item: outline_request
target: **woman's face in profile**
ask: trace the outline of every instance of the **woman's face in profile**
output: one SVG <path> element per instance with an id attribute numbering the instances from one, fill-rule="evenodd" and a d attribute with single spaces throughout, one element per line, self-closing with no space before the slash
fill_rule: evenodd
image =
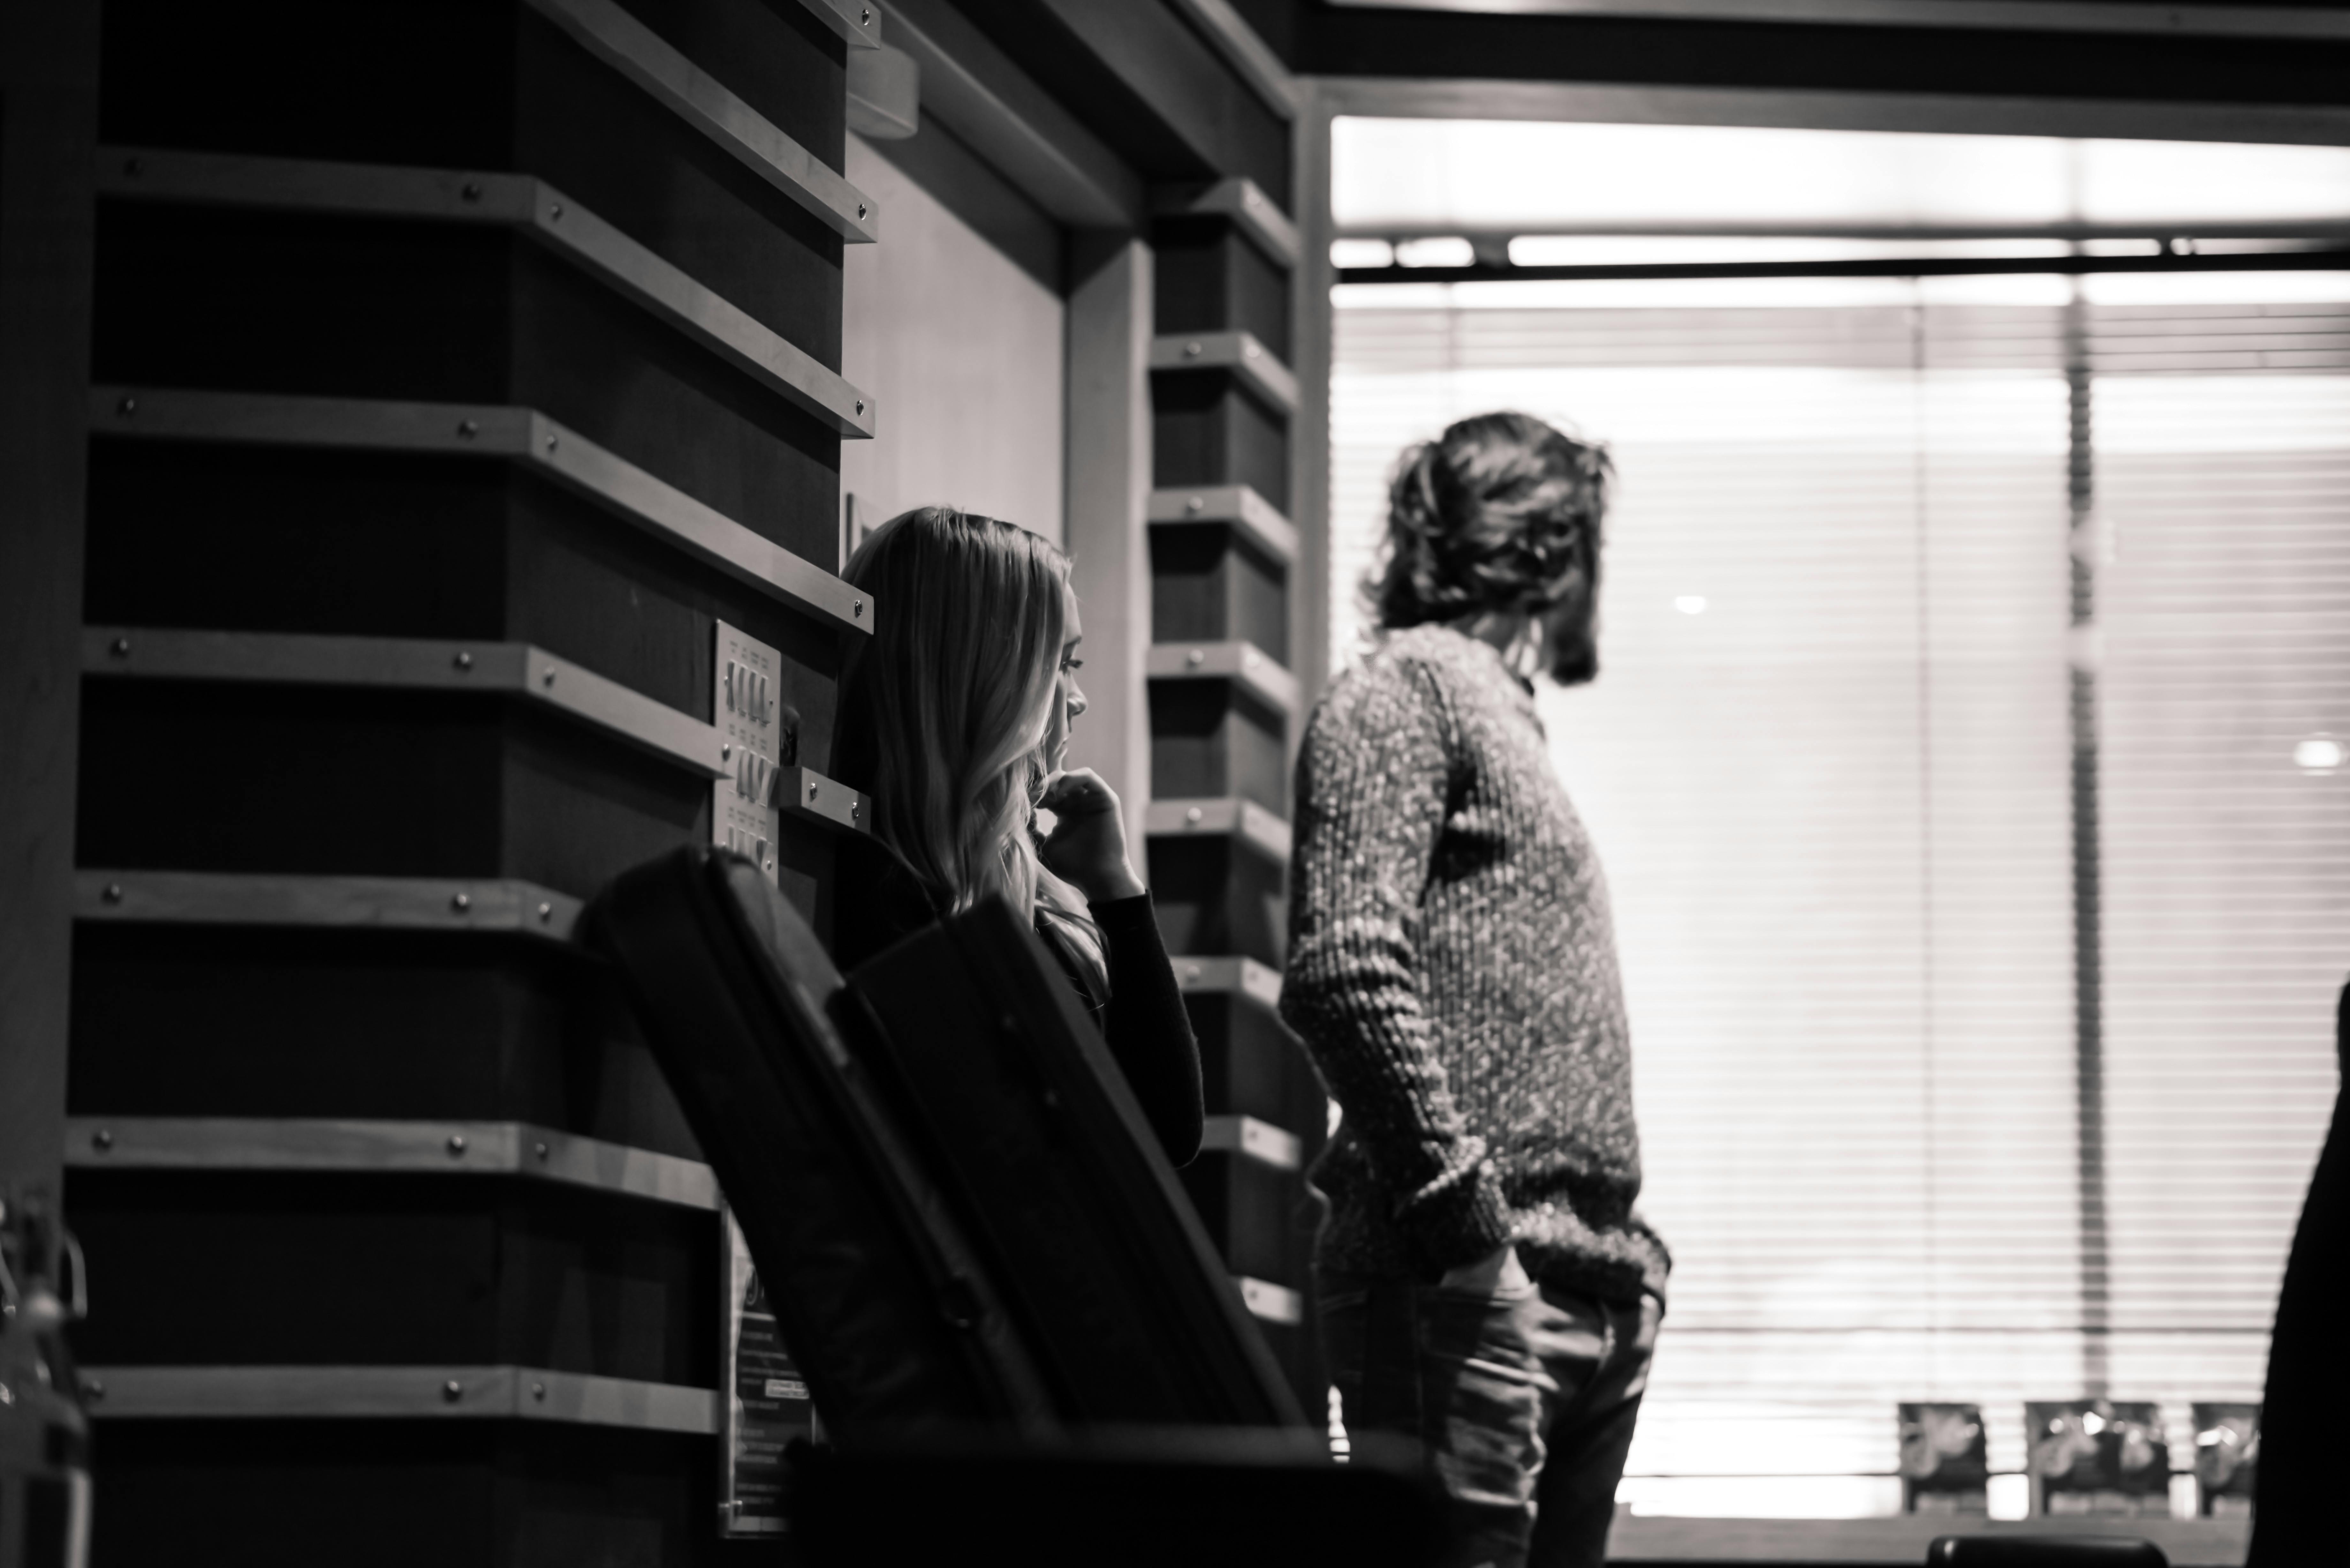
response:
<path id="1" fill-rule="evenodd" d="M 1053 691 L 1045 745 L 1048 774 L 1063 772 L 1074 720 L 1085 711 L 1087 705 L 1076 674 L 1083 663 L 1076 652 L 1083 635 L 1078 604 L 1075 593 L 1065 586 L 1065 640 L 1060 655 L 1059 671 Z"/>

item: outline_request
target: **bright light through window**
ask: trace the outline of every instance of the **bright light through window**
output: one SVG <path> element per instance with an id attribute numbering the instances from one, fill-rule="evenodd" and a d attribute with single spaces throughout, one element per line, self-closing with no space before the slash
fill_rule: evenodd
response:
<path id="1" fill-rule="evenodd" d="M 1780 226 L 2129 223 L 2246 221 L 2340 222 L 2350 215 L 2350 148 L 1643 125 L 1348 119 L 1333 124 L 1333 216 L 1339 229 L 1517 233 L 1690 226 L 1691 220 Z"/>

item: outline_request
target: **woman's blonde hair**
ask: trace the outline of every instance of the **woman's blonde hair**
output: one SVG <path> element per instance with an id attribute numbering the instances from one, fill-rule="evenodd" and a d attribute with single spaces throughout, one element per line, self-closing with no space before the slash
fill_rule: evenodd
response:
<path id="1" fill-rule="evenodd" d="M 872 803 L 871 829 L 902 856 L 944 909 L 959 911 L 991 895 L 1003 895 L 1015 910 L 1040 910 L 1067 929 L 1074 921 L 1040 865 L 1031 831 L 1051 759 L 1045 754 L 1052 699 L 1066 637 L 1069 561 L 1049 542 L 1013 524 L 935 505 L 901 514 L 877 528 L 855 552 L 844 575 L 876 601 L 875 629 L 847 654 L 841 683 L 833 764 L 844 781 L 868 792 Z M 1099 954 L 1089 929 L 1071 932 L 1090 965 Z"/>

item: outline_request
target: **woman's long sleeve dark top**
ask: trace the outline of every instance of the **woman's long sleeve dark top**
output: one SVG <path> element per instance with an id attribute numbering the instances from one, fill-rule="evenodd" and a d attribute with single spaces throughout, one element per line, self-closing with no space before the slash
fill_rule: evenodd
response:
<path id="1" fill-rule="evenodd" d="M 1198 1046 L 1158 928 L 1149 893 L 1093 905 L 1090 912 L 1107 951 L 1109 998 L 1102 1006 L 1081 981 L 1072 956 L 1055 932 L 1040 932 L 1100 1032 L 1171 1163 L 1182 1167 L 1197 1156 L 1203 1134 L 1203 1098 Z M 836 963 L 845 971 L 937 919 L 931 898 L 903 861 L 879 841 L 845 836 L 836 879 L 833 953 Z"/>

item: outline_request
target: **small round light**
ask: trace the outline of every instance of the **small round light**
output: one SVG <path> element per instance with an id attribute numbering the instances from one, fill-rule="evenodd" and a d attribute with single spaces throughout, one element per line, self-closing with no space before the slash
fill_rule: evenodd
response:
<path id="1" fill-rule="evenodd" d="M 1682 595 L 1676 597 L 1673 602 L 1675 609 L 1685 615 L 1697 616 L 1706 612 L 1709 603 L 1707 597 L 1700 595 Z"/>
<path id="2" fill-rule="evenodd" d="M 2301 740 L 2293 749 L 2293 761 L 2305 772 L 2314 774 L 2330 774 L 2340 768 L 2346 759 L 2344 743 L 2330 734 L 2317 733 Z"/>

